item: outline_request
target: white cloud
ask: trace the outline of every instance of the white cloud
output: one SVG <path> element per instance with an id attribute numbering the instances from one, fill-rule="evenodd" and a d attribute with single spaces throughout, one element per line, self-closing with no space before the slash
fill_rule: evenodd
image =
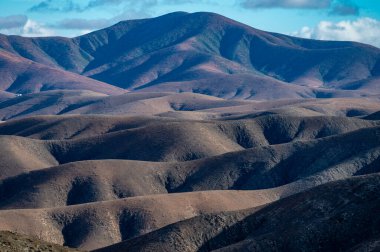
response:
<path id="1" fill-rule="evenodd" d="M 2 33 L 10 35 L 18 35 L 30 37 L 38 37 L 51 36 L 55 35 L 55 34 L 54 30 L 48 28 L 44 25 L 33 20 L 29 19 L 28 18 L 24 24 L 25 25 L 19 26 L 21 27 L 3 28 L 3 30 L 0 26 L 0 33 Z"/>
<path id="2" fill-rule="evenodd" d="M 353 21 L 341 21 L 336 23 L 328 21 L 321 21 L 316 27 L 312 28 L 307 26 L 302 28 L 298 31 L 291 34 L 291 35 L 306 38 L 325 40 L 352 41 L 360 42 L 373 45 L 380 48 L 380 21 L 372 18 L 365 17 L 363 18 L 359 18 Z"/>
<path id="3" fill-rule="evenodd" d="M 45 27 L 44 25 L 30 19 L 29 19 L 24 26 L 22 30 L 22 36 L 51 36 L 55 34 L 55 32 L 51 29 Z"/>

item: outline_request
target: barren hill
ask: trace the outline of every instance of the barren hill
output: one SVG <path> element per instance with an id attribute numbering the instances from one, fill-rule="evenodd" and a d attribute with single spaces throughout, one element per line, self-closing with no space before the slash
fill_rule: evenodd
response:
<path id="1" fill-rule="evenodd" d="M 91 91 L 55 90 L 23 95 L 12 98 L 4 97 L 4 101 L 0 103 L 0 120 L 6 120 L 37 115 L 59 115 L 82 114 L 145 116 L 154 116 L 174 118 L 189 120 L 208 120 L 220 118 L 244 118 L 255 117 L 262 114 L 275 114 L 301 116 L 318 116 L 323 115 L 356 117 L 365 116 L 380 110 L 380 100 L 376 98 L 367 99 L 353 98 L 309 99 L 298 99 L 267 101 L 255 101 L 223 99 L 201 94 L 187 93 L 147 92 L 132 92 L 120 95 L 113 95 L 109 96 Z"/>
<path id="2" fill-rule="evenodd" d="M 138 134 L 108 133 L 98 136 L 86 137 L 63 141 L 49 140 L 44 141 L 3 135 L 4 151 L 0 158 L 3 164 L 0 190 L 1 208 L 32 208 L 61 206 L 153 194 L 227 189 L 250 190 L 286 186 L 285 195 L 319 184 L 360 174 L 378 172 L 378 168 L 380 151 L 377 122 L 354 119 L 344 121 L 339 118 L 310 118 L 299 123 L 297 127 L 285 123 L 286 119 L 294 123 L 297 118 L 286 118 L 267 116 L 256 120 L 222 124 L 215 128 L 212 123 L 192 123 L 191 136 L 203 132 L 200 138 L 189 137 L 186 133 L 174 133 L 175 129 L 172 125 L 177 125 L 188 133 L 190 129 L 178 122 L 153 123 L 148 119 L 148 126 L 137 125 Z M 224 130 L 219 132 L 220 143 L 210 141 L 207 134 L 216 137 L 220 127 Z M 146 129 L 152 133 L 150 138 L 139 139 Z M 9 150 L 17 146 L 19 155 L 12 155 Z M 164 141 L 169 135 L 164 131 L 171 132 L 173 139 Z M 251 127 L 251 137 L 243 125 Z M 140 148 L 135 147 L 138 142 L 145 142 Z M 186 142 L 186 150 L 178 143 Z M 60 121 L 66 124 L 73 117 Z M 54 125 L 60 130 L 60 124 L 54 121 Z M 264 122 L 268 128 L 259 128 Z M 315 128 L 316 122 L 320 122 L 320 128 Z M 119 123 L 124 118 L 114 118 Z M 153 128 L 163 129 L 154 133 Z M 102 118 L 90 117 L 90 121 Z M 153 162 L 151 161 L 168 161 L 172 162 Z M 84 127 L 94 132 L 92 128 Z M 155 147 L 159 142 L 161 147 Z M 7 128 L 6 122 L 2 127 Z M 34 188 L 31 192 L 27 188 Z"/>
<path id="3" fill-rule="evenodd" d="M 236 212 L 229 212 L 201 216 L 173 224 L 143 236 L 96 251 L 108 252 L 129 251 L 256 251 L 268 250 L 293 251 L 303 249 L 310 251 L 331 251 L 342 249 L 354 251 L 377 251 L 379 247 L 379 231 L 377 227 L 379 220 L 379 190 L 380 180 L 379 173 L 367 176 L 360 177 L 329 183 L 278 201 L 264 207 Z M 194 232 L 195 228 L 199 232 Z"/>
<path id="4" fill-rule="evenodd" d="M 208 219 L 207 214 L 217 214 L 221 211 L 241 210 L 288 198 L 292 195 L 329 182 L 379 172 L 380 143 L 379 121 L 344 117 L 318 116 L 301 117 L 273 114 L 269 114 L 245 119 L 193 120 L 153 117 L 98 116 L 94 115 L 42 116 L 13 120 L 0 124 L 0 142 L 2 146 L 0 190 L 0 229 L 41 237 L 50 242 L 86 249 L 95 249 L 153 232 L 167 225 L 197 216 Z M 198 242 L 188 247 L 188 251 L 203 244 Z M 170 243 L 164 243 L 163 248 L 171 249 Z M 215 229 L 224 226 L 216 224 Z"/>
<path id="5" fill-rule="evenodd" d="M 218 212 L 244 209 L 268 203 L 278 198 L 275 191 L 265 190 L 261 191 L 248 191 L 244 192 L 234 191 L 218 191 L 198 192 L 138 197 L 92 203 L 59 208 L 8 210 L 0 211 L 0 229 L 8 229 L 33 235 L 37 235 L 50 242 L 66 245 L 72 247 L 79 247 L 83 249 L 92 249 L 102 247 L 144 234 L 170 224 L 199 215 Z"/>

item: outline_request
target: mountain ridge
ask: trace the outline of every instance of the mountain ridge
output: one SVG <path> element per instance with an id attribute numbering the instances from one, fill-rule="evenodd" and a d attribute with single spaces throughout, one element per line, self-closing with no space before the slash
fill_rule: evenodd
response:
<path id="1" fill-rule="evenodd" d="M 302 39 L 276 33 L 261 31 L 214 13 L 204 12 L 193 13 L 177 12 L 154 18 L 126 21 L 122 21 L 110 27 L 74 38 L 55 37 L 39 38 L 26 38 L 15 36 L 0 35 L 0 48 L 45 65 L 78 74 L 132 91 L 152 91 L 163 90 L 171 92 L 196 92 L 225 98 L 246 99 L 265 99 L 294 98 L 298 95 L 301 99 L 318 97 L 317 93 L 329 91 L 331 97 L 336 96 L 335 91 L 352 90 L 361 95 L 380 94 L 379 82 L 380 70 L 380 48 L 354 42 L 322 41 Z M 278 96 L 266 92 L 264 87 L 280 91 Z M 350 98 L 353 93 L 347 92 L 343 95 Z"/>

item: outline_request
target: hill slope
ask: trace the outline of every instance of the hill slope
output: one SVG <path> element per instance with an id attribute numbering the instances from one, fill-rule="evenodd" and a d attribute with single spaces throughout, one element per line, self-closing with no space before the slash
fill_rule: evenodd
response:
<path id="1" fill-rule="evenodd" d="M 105 94 L 120 94 L 125 92 L 123 90 L 108 84 L 88 78 L 84 76 L 44 65 L 7 52 L 3 50 L 0 50 L 0 75 L 1 77 L 0 90 L 21 94 L 39 92 L 41 91 L 62 89 L 71 90 L 89 90 Z"/>
<path id="2" fill-rule="evenodd" d="M 237 212 L 230 212 L 200 216 L 170 225 L 148 234 L 103 249 L 95 250 L 100 252 L 143 251 L 257 251 L 296 251 L 300 250 L 317 251 L 334 251 L 341 249 L 353 251 L 377 251 L 379 247 L 379 231 L 377 227 L 379 223 L 379 195 L 380 178 L 379 173 L 367 176 L 360 177 L 329 183 L 278 201 L 264 207 Z"/>
<path id="3" fill-rule="evenodd" d="M 25 251 L 26 248 L 30 251 L 49 252 L 75 252 L 75 251 L 79 252 L 79 250 L 71 249 L 67 247 L 63 247 L 55 244 L 48 243 L 33 237 L 29 237 L 15 233 L 9 232 L 0 231 L 0 247 L 1 251 L 6 252 L 10 252 Z"/>
<path id="4" fill-rule="evenodd" d="M 65 207 L 55 208 L 26 210 L 10 210 L 0 211 L 0 229 L 20 232 L 32 235 L 38 235 L 47 241 L 85 249 L 92 249 L 102 247 L 144 234 L 175 222 L 204 214 L 244 209 L 262 205 L 277 199 L 276 191 L 264 190 L 262 191 L 248 191 L 244 192 L 234 191 L 220 191 L 198 192 L 138 197 Z"/>
<path id="5" fill-rule="evenodd" d="M 216 214 L 218 220 L 220 211 L 243 210 L 276 201 L 281 202 L 296 193 L 333 181 L 379 172 L 380 148 L 380 130 L 379 121 L 345 117 L 313 116 L 304 117 L 273 114 L 264 114 L 252 118 L 220 120 L 192 120 L 152 117 L 99 116 L 91 115 L 43 116 L 11 120 L 0 124 L 0 230 L 7 230 L 40 237 L 50 242 L 86 249 L 96 249 L 126 240 L 121 246 L 133 246 L 129 242 L 138 243 L 134 248 L 141 249 L 155 239 L 155 229 L 160 235 L 165 226 L 199 216 L 208 220 L 208 214 Z M 189 225 L 211 235 L 219 243 L 213 234 L 219 233 L 219 229 L 228 230 L 223 223 L 210 219 L 215 224 L 211 228 L 195 222 Z M 204 248 L 206 235 L 200 240 L 192 234 L 188 240 L 179 240 L 177 244 L 191 244 L 185 249 Z M 169 251 L 175 249 L 166 241 L 158 247 Z M 145 234 L 154 236 L 142 244 L 137 239 Z M 352 222 L 360 224 L 368 214 L 364 217 L 360 215 Z M 237 215 L 243 218 L 253 214 L 254 210 L 245 215 Z M 285 216 L 288 223 L 293 223 L 292 219 Z M 221 100 L 215 98 L 216 105 Z M 303 238 L 297 233 L 297 239 Z M 233 213 L 233 221 L 237 218 Z M 313 199 L 318 200 L 313 193 Z"/>
<path id="6" fill-rule="evenodd" d="M 150 118 L 97 117 L 93 116 L 78 120 L 78 116 L 66 117 L 40 117 L 20 120 L 0 125 L 0 132 L 4 133 L 8 130 L 17 130 L 27 135 L 57 140 L 41 140 L 12 136 L 1 136 L 0 141 L 3 151 L 0 156 L 1 165 L 0 196 L 0 209 L 54 207 L 145 195 L 169 193 L 227 189 L 243 190 L 262 189 L 284 186 L 284 196 L 329 181 L 378 171 L 380 151 L 378 131 L 378 122 L 355 119 L 344 119 L 337 117 L 312 117 L 304 119 L 269 115 L 249 120 L 220 122 L 187 122 L 164 119 L 155 122 Z M 143 146 L 135 146 L 141 142 L 145 142 Z M 61 138 L 74 138 L 66 140 Z"/>

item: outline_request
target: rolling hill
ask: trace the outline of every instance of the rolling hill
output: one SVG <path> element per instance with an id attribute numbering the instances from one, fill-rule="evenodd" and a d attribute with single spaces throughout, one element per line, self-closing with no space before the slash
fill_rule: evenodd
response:
<path id="1" fill-rule="evenodd" d="M 263 207 L 255 208 L 243 211 L 204 215 L 170 225 L 148 234 L 103 249 L 95 250 L 101 252 L 138 251 L 257 251 L 263 250 L 276 251 L 295 251 L 301 249 L 312 251 L 331 251 L 342 249 L 354 251 L 375 251 L 379 249 L 379 232 L 377 228 L 380 217 L 376 214 L 379 210 L 379 173 L 325 184 L 309 190 L 278 201 Z M 200 231 L 194 233 L 194 228 Z"/>
<path id="2" fill-rule="evenodd" d="M 120 246 L 132 246 L 139 239 L 170 227 L 197 216 L 201 219 L 227 211 L 252 211 L 246 209 L 291 199 L 293 195 L 327 183 L 379 172 L 380 143 L 379 138 L 379 121 L 345 117 L 323 116 L 296 117 L 288 115 L 267 114 L 247 119 L 189 120 L 175 118 L 110 116 L 100 115 L 40 116 L 7 121 L 0 124 L 0 142 L 3 151 L 0 156 L 1 169 L 0 188 L 0 229 L 40 237 L 49 242 L 82 249 L 98 249 L 123 241 Z M 186 249 L 192 251 L 204 244 L 196 238 L 184 238 L 177 244 L 197 242 Z M 200 226 L 200 230 L 213 234 L 212 228 Z M 163 249 L 172 250 L 171 243 L 163 242 Z M 151 243 L 147 242 L 133 249 L 143 249 Z M 223 223 L 215 222 L 214 228 L 223 228 Z"/>
<path id="3" fill-rule="evenodd" d="M 78 116 L 63 118 L 42 117 L 18 120 L 17 125 L 28 125 L 27 121 L 41 120 L 40 126 L 23 129 L 23 133 L 34 132 L 28 137 L 50 136 L 50 140 L 39 140 L 13 136 L 2 136 L 1 140 L 3 152 L 0 156 L 2 171 L 0 190 L 0 208 L 38 208 L 55 207 L 121 198 L 166 193 L 232 189 L 239 190 L 254 190 L 285 186 L 289 194 L 318 184 L 359 174 L 378 171 L 379 157 L 378 122 L 367 121 L 358 119 L 344 119 L 337 117 L 313 117 L 305 119 L 269 115 L 245 121 L 209 122 L 191 122 L 191 132 L 186 122 L 171 121 L 163 118 L 161 123 L 150 118 L 93 117 L 83 118 L 79 129 L 74 128 Z M 3 123 L 0 127 L 1 135 L 8 129 L 21 129 L 14 124 Z M 65 136 L 53 132 L 63 132 L 62 127 L 79 132 L 85 136 L 70 132 Z M 137 149 L 138 142 L 143 142 L 147 144 Z M 104 133 L 115 127 L 119 129 L 111 133 Z M 102 132 L 97 135 L 86 135 L 97 131 Z M 149 137 L 141 138 L 146 132 L 150 132 Z M 45 129 L 44 133 L 37 131 L 41 126 Z M 69 138 L 66 136 L 74 136 L 68 140 L 57 140 Z M 16 150 L 17 156 L 9 150 Z M 47 126 L 46 121 L 54 126 Z M 188 135 L 198 135 L 196 138 Z"/>
<path id="4" fill-rule="evenodd" d="M 7 120 L 17 118 L 23 118 L 38 115 L 54 115 L 87 114 L 133 116 L 153 116 L 169 118 L 203 120 L 256 117 L 262 114 L 279 114 L 299 116 L 321 116 L 325 115 L 334 116 L 362 117 L 371 114 L 380 110 L 380 99 L 341 98 L 319 99 L 294 99 L 267 101 L 229 100 L 205 95 L 190 93 L 144 92 L 132 92 L 124 94 L 110 96 L 90 91 L 52 90 L 9 98 L 0 103 L 0 120 Z"/>

